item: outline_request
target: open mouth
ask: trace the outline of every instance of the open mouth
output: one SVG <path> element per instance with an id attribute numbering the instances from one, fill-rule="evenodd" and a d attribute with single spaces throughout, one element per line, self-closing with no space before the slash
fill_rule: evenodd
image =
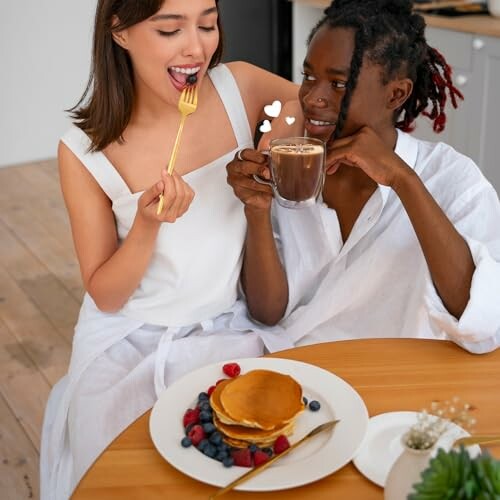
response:
<path id="1" fill-rule="evenodd" d="M 326 127 L 335 126 L 336 124 L 336 122 L 321 121 L 321 120 L 308 119 L 307 121 L 313 125 L 314 126 L 322 127 Z"/>
<path id="2" fill-rule="evenodd" d="M 202 66 L 192 66 L 188 67 L 184 66 L 173 66 L 168 68 L 168 72 L 173 85 L 178 90 L 182 90 L 188 85 L 196 83 L 198 74 Z"/>
<path id="3" fill-rule="evenodd" d="M 305 123 L 305 127 L 309 135 L 313 137 L 317 137 L 321 138 L 324 136 L 330 136 L 333 132 L 336 126 L 336 121 L 327 121 L 310 118 L 306 118 Z"/>

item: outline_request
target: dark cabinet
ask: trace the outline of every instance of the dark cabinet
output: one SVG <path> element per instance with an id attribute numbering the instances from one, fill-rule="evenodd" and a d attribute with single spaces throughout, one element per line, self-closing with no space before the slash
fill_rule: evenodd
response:
<path id="1" fill-rule="evenodd" d="M 224 40 L 225 44 L 223 61 L 243 60 L 249 62 L 287 78 L 291 79 L 292 39 L 291 27 L 292 5 L 288 0 L 220 0 L 219 3 L 224 34 Z"/>

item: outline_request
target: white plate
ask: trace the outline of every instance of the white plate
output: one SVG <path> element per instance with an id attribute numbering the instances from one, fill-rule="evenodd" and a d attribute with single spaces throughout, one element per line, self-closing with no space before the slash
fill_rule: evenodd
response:
<path id="1" fill-rule="evenodd" d="M 403 450 L 400 437 L 413 425 L 417 422 L 417 412 L 401 411 L 380 414 L 370 418 L 367 432 L 359 451 L 353 461 L 358 470 L 369 479 L 378 485 L 384 487 L 387 476 L 392 466 Z M 431 456 L 436 454 L 438 448 L 450 449 L 456 438 L 469 436 L 468 432 L 456 424 L 450 423 L 449 429 L 439 438 L 438 443 Z M 479 446 L 471 446 L 467 448 L 472 457 L 481 452 Z"/>
<path id="2" fill-rule="evenodd" d="M 343 380 L 329 372 L 312 365 L 292 360 L 264 358 L 237 359 L 243 374 L 253 369 L 268 369 L 293 376 L 302 386 L 304 395 L 310 400 L 318 400 L 321 404 L 321 409 L 315 413 L 307 409 L 298 417 L 294 434 L 289 440 L 293 443 L 317 425 L 335 418 L 341 420 L 332 431 L 324 432 L 299 447 L 287 456 L 255 477 L 248 480 L 236 489 L 247 491 L 271 491 L 295 487 L 315 481 L 339 469 L 349 462 L 356 453 L 364 437 L 368 424 L 368 414 L 364 402 L 355 390 Z M 154 444 L 161 455 L 174 467 L 192 478 L 216 486 L 225 486 L 248 469 L 236 466 L 225 468 L 220 462 L 209 458 L 193 447 L 183 448 L 180 443 L 184 435 L 182 418 L 186 409 L 194 406 L 198 394 L 223 377 L 222 370 L 223 363 L 216 363 L 191 372 L 170 386 L 163 392 L 153 408 L 150 419 L 150 433 Z"/>

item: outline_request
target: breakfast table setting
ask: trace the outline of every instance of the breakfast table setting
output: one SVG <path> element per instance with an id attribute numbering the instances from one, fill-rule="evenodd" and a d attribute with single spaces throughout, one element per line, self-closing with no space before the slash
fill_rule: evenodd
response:
<path id="1" fill-rule="evenodd" d="M 475 356 L 449 341 L 400 338 L 339 341 L 300 347 L 257 358 L 249 358 L 228 362 L 237 372 L 228 372 L 224 363 L 206 366 L 185 375 L 166 389 L 152 408 L 132 424 L 108 446 L 79 483 L 72 497 L 78 499 L 234 498 L 313 499 L 336 498 L 391 499 L 406 498 L 416 483 L 422 495 L 441 480 L 436 469 L 465 467 L 467 471 L 482 471 L 468 479 L 480 483 L 489 473 L 498 481 L 500 471 L 500 351 Z M 232 445 L 255 447 L 244 456 L 254 458 L 249 467 L 241 467 L 238 449 L 221 442 L 219 430 Z M 193 426 L 203 433 L 205 448 L 220 451 L 220 456 L 203 452 Z M 282 432 L 286 446 L 279 450 L 270 443 Z M 242 406 L 246 410 L 235 423 L 230 421 Z M 323 424 L 327 423 L 313 437 L 306 436 Z M 462 437 L 463 446 L 453 446 Z M 422 481 L 421 472 L 425 470 L 427 480 Z M 477 444 L 479 436 L 485 436 L 482 444 Z M 211 417 L 203 416 L 207 407 L 210 412 Z M 461 485 L 447 484 L 448 490 Z"/>

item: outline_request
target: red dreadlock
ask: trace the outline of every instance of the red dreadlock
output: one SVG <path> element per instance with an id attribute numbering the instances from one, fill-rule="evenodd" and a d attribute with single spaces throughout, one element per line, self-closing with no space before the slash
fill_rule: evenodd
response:
<path id="1" fill-rule="evenodd" d="M 453 107 L 458 108 L 457 97 L 463 100 L 463 95 L 453 84 L 451 76 L 452 72 L 451 68 L 439 51 L 429 46 L 430 58 L 429 65 L 431 69 L 432 81 L 435 85 L 436 93 L 430 96 L 432 107 L 431 111 L 422 110 L 422 114 L 433 120 L 433 130 L 438 133 L 444 130 L 446 122 L 446 115 L 444 110 L 447 100 L 446 88 L 448 91 Z M 439 71 L 440 67 L 442 69 L 443 77 Z"/>

